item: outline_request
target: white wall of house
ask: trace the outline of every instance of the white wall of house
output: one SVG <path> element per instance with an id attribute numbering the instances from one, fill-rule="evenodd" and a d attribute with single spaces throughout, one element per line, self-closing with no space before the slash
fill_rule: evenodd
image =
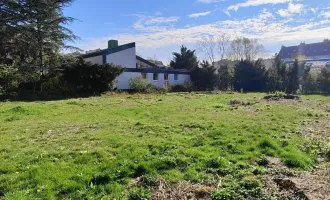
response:
<path id="1" fill-rule="evenodd" d="M 103 64 L 103 62 L 102 55 L 93 57 L 85 58 L 83 59 L 87 62 L 90 62 L 94 64 Z"/>
<path id="2" fill-rule="evenodd" d="M 135 78 L 136 77 L 141 76 L 141 73 L 137 72 L 123 72 L 122 74 L 118 76 L 116 80 L 117 84 L 117 89 L 121 90 L 125 90 L 130 89 L 129 85 L 129 81 L 131 78 Z"/>
<path id="3" fill-rule="evenodd" d="M 175 75 L 173 74 L 169 74 L 169 79 L 168 81 L 164 80 L 164 75 L 163 73 L 159 73 L 158 76 L 158 80 L 154 80 L 153 73 L 147 73 L 146 76 L 147 80 L 154 85 L 158 87 L 162 87 L 166 85 L 169 85 L 182 84 L 186 81 L 190 81 L 190 75 L 182 74 L 178 74 L 177 76 L 177 80 L 174 79 Z M 125 90 L 130 89 L 129 84 L 129 79 L 141 76 L 143 75 L 139 72 L 124 72 L 118 77 L 116 81 L 117 83 L 117 89 L 121 90 Z"/>
<path id="4" fill-rule="evenodd" d="M 116 65 L 121 65 L 122 67 L 129 68 L 136 68 L 136 48 L 134 47 L 125 50 L 110 54 L 106 56 L 106 62 L 108 63 L 112 63 Z"/>
<path id="5" fill-rule="evenodd" d="M 316 60 L 330 59 L 330 55 L 322 55 L 320 56 L 316 56 L 304 57 L 304 59 L 308 61 L 309 60 Z M 295 60 L 295 58 L 286 58 L 282 60 L 285 62 L 294 62 Z M 317 62 L 319 61 L 315 61 Z"/>
<path id="6" fill-rule="evenodd" d="M 182 74 L 177 74 L 177 80 L 175 80 L 175 75 L 173 74 L 168 74 L 168 81 L 164 80 L 164 73 L 159 73 L 158 76 L 158 80 L 154 80 L 154 74 L 152 73 L 148 73 L 147 76 L 147 80 L 151 83 L 158 87 L 163 87 L 163 86 L 168 84 L 169 85 L 183 84 L 186 81 L 190 81 L 190 75 Z"/>
<path id="7" fill-rule="evenodd" d="M 312 70 L 317 72 L 319 71 L 325 66 L 329 65 L 330 55 L 322 55 L 320 56 L 315 56 L 305 57 L 306 63 L 307 64 L 312 64 L 311 69 Z M 290 64 L 296 60 L 293 58 L 287 58 L 282 60 L 286 63 L 290 63 Z"/>

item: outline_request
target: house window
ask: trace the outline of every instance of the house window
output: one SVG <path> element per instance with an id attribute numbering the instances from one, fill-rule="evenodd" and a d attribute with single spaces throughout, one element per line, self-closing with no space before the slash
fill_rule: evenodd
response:
<path id="1" fill-rule="evenodd" d="M 154 81 L 158 81 L 158 74 L 156 73 L 153 74 L 153 79 Z"/>
<path id="2" fill-rule="evenodd" d="M 147 74 L 145 73 L 141 73 L 142 78 L 147 79 Z"/>
<path id="3" fill-rule="evenodd" d="M 168 74 L 164 74 L 164 80 L 166 80 L 167 82 L 168 78 Z"/>
<path id="4" fill-rule="evenodd" d="M 177 81 L 178 79 L 178 74 L 174 74 L 174 80 Z"/>

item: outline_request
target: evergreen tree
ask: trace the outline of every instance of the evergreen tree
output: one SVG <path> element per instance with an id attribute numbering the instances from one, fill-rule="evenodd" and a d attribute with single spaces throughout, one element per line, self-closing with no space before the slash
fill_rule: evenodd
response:
<path id="1" fill-rule="evenodd" d="M 181 47 L 181 52 L 179 53 L 173 53 L 173 59 L 170 63 L 170 66 L 176 69 L 185 69 L 190 70 L 198 66 L 198 60 L 195 54 L 195 50 L 190 50 L 186 48 L 188 47 L 182 46 Z"/>
<path id="2" fill-rule="evenodd" d="M 233 79 L 233 75 L 230 70 L 230 67 L 228 63 L 220 65 L 220 66 L 218 70 L 218 77 L 219 75 L 218 82 L 218 88 L 221 90 L 227 90 L 231 87 Z"/>
<path id="3" fill-rule="evenodd" d="M 235 73 L 235 89 L 237 90 L 244 89 L 244 91 L 262 91 L 266 89 L 266 82 L 267 80 L 265 67 L 261 59 L 257 60 L 258 61 L 243 60 L 236 64 Z"/>
<path id="4" fill-rule="evenodd" d="M 35 73 L 40 82 L 44 81 L 45 74 L 52 70 L 52 67 L 56 66 L 56 64 L 61 48 L 66 48 L 65 42 L 72 41 L 77 37 L 65 26 L 74 20 L 72 18 L 64 16 L 62 12 L 63 8 L 69 5 L 73 0 L 4 0 L 0 6 L 1 8 L 0 15 L 1 19 L 1 44 L 0 55 L 3 62 L 9 58 L 15 62 L 19 63 L 19 67 L 23 74 L 28 74 L 31 78 L 31 74 Z"/>
<path id="5" fill-rule="evenodd" d="M 208 61 L 204 61 L 201 63 L 201 67 L 196 67 L 191 70 L 191 80 L 196 90 L 212 90 L 215 88 L 218 76 L 216 74 L 216 69 L 215 67 L 210 65 Z"/>
<path id="6" fill-rule="evenodd" d="M 287 77 L 288 81 L 287 82 L 286 93 L 288 94 L 292 94 L 296 92 L 299 88 L 299 64 L 298 60 L 295 60 L 295 61 L 291 67 L 290 68 L 288 72 Z"/>
<path id="7" fill-rule="evenodd" d="M 284 91 L 285 90 L 286 80 L 287 75 L 286 66 L 282 60 L 279 55 L 276 55 L 272 66 L 267 72 L 268 78 L 268 85 L 270 90 L 272 91 L 276 91 L 276 90 L 280 91 Z"/>

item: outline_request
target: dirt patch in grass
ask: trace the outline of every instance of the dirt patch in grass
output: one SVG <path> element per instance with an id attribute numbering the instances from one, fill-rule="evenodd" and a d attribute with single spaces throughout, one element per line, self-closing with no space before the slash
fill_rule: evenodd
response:
<path id="1" fill-rule="evenodd" d="M 191 200 L 207 200 L 211 199 L 211 192 L 215 190 L 216 189 L 211 187 L 199 184 L 193 184 L 189 182 L 184 181 L 176 184 L 172 184 L 165 181 L 161 179 L 159 182 L 158 188 L 154 189 L 151 196 L 151 200 L 186 200 L 190 199 Z"/>
<path id="2" fill-rule="evenodd" d="M 275 197 L 280 198 L 286 198 L 300 200 L 330 200 L 330 185 L 329 172 L 326 168 L 322 167 L 318 168 L 311 172 L 294 172 L 287 168 L 282 164 L 280 160 L 275 158 L 268 158 L 269 164 L 266 171 L 268 173 L 265 177 L 266 189 L 268 193 Z"/>
<path id="3" fill-rule="evenodd" d="M 325 117 L 321 119 L 304 121 L 299 131 L 302 136 L 310 139 L 310 143 L 305 145 L 308 151 L 313 152 L 318 152 L 319 157 L 318 160 L 318 166 L 311 171 L 301 172 L 296 172 L 289 169 L 278 159 L 274 158 L 267 158 L 267 162 L 268 164 L 266 170 L 265 182 L 268 193 L 279 198 L 287 198 L 303 200 L 330 200 L 330 168 L 329 161 L 327 157 L 329 150 L 326 146 L 330 140 L 330 117 Z"/>
<path id="4" fill-rule="evenodd" d="M 277 101 L 285 99 L 292 100 L 300 100 L 300 97 L 296 95 L 268 95 L 263 98 L 267 100 Z"/>
<path id="5" fill-rule="evenodd" d="M 238 105 L 245 106 L 251 106 L 256 104 L 260 102 L 256 101 L 248 101 L 234 100 L 230 100 L 228 103 L 229 105 L 234 106 L 240 106 Z"/>

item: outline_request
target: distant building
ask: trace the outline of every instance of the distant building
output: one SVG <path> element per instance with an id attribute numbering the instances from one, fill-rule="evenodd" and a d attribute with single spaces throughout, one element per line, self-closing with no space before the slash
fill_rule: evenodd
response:
<path id="1" fill-rule="evenodd" d="M 102 64 L 111 63 L 116 65 L 120 65 L 126 69 L 117 79 L 117 89 L 124 90 L 129 89 L 129 79 L 136 77 L 141 76 L 147 79 L 151 83 L 158 87 L 162 87 L 165 85 L 183 84 L 186 81 L 190 81 L 190 72 L 185 70 L 177 70 L 169 68 L 163 68 L 155 64 L 136 55 L 136 48 L 135 43 L 131 43 L 123 45 L 118 46 L 118 41 L 114 40 L 110 40 L 108 43 L 108 48 L 103 50 L 99 49 L 87 52 L 81 56 L 87 61 L 98 64 Z"/>
<path id="2" fill-rule="evenodd" d="M 311 66 L 312 69 L 316 70 L 321 68 L 322 67 L 327 66 L 325 67 L 330 67 L 330 40 L 326 39 L 322 42 L 309 44 L 301 43 L 300 45 L 287 47 L 283 46 L 282 47 L 279 53 L 279 56 L 283 59 L 284 63 L 288 64 L 292 64 L 295 60 L 296 59 L 305 61 L 307 65 Z"/>

